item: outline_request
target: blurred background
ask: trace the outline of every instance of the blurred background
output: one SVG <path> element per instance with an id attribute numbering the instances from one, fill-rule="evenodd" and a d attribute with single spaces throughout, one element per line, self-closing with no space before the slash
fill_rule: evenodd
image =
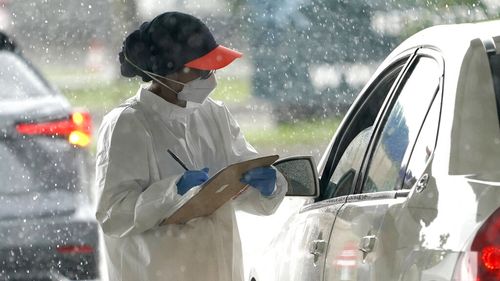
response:
<path id="1" fill-rule="evenodd" d="M 249 141 L 263 154 L 276 153 L 283 157 L 298 154 L 311 154 L 318 161 L 342 116 L 383 58 L 403 39 L 425 27 L 438 24 L 479 21 L 498 17 L 500 4 L 494 0 L 400 1 L 364 0 L 188 0 L 90 0 L 86 1 L 66 0 L 42 0 L 28 1 L 0 0 L 0 28 L 17 41 L 22 51 L 69 100 L 73 106 L 83 107 L 91 111 L 96 130 L 104 113 L 136 93 L 141 80 L 120 78 L 117 56 L 126 35 L 144 22 L 165 11 L 174 10 L 191 13 L 204 20 L 220 43 L 234 48 L 244 53 L 244 57 L 225 69 L 218 71 L 219 87 L 212 97 L 224 101 L 235 116 Z"/>
<path id="2" fill-rule="evenodd" d="M 217 73 L 219 85 L 212 98 L 224 101 L 239 123 L 248 140 L 262 154 L 278 154 L 282 157 L 294 155 L 312 155 L 318 162 L 341 119 L 356 96 L 380 63 L 398 43 L 414 33 L 430 25 L 481 21 L 499 18 L 500 2 L 496 0 L 388 0 L 117 0 L 0 0 L 0 29 L 16 41 L 25 57 L 29 59 L 56 88 L 63 93 L 73 106 L 84 108 L 90 112 L 94 125 L 94 136 L 105 113 L 137 92 L 141 80 L 120 78 L 118 58 L 123 39 L 142 23 L 165 11 L 174 10 L 190 13 L 202 19 L 209 27 L 219 43 L 243 52 L 244 57 Z M 244 244 L 252 232 L 252 238 L 266 242 L 266 237 L 255 231 L 254 222 L 240 225 Z M 276 218 L 268 218 L 267 224 L 279 227 Z M 90 145 L 91 156 L 95 155 L 95 137 Z M 253 219 L 249 216 L 241 215 L 249 222 Z M 254 247 L 251 254 L 255 254 L 259 247 Z"/>

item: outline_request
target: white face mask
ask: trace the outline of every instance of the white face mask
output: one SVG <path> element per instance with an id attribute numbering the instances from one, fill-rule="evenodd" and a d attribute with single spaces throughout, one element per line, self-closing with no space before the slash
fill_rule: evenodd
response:
<path id="1" fill-rule="evenodd" d="M 178 81 L 172 80 L 171 81 L 179 83 L 184 85 L 183 89 L 177 94 L 178 98 L 181 100 L 194 102 L 199 104 L 203 103 L 206 99 L 213 91 L 217 87 L 217 82 L 213 74 L 206 79 L 202 79 L 198 78 L 187 83 L 182 83 Z"/>
<path id="2" fill-rule="evenodd" d="M 198 78 L 189 82 L 184 83 L 158 75 L 156 74 L 142 69 L 129 60 L 125 55 L 125 60 L 157 82 L 158 83 L 170 90 L 175 94 L 177 94 L 177 98 L 181 100 L 202 104 L 206 99 L 213 91 L 217 87 L 217 82 L 214 73 L 205 79 Z M 177 93 L 170 87 L 155 77 L 157 76 L 179 84 L 183 85 L 183 89 L 178 93 Z"/>

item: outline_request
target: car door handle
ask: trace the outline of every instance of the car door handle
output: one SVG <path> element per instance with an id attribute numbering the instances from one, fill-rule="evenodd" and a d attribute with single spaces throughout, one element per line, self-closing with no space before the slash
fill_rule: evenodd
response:
<path id="1" fill-rule="evenodd" d="M 359 250 L 366 254 L 367 253 L 372 252 L 374 248 L 376 240 L 376 236 L 374 235 L 366 235 L 368 236 L 364 236 L 360 241 L 359 248 Z"/>
<path id="2" fill-rule="evenodd" d="M 324 254 L 326 247 L 326 241 L 324 240 L 313 240 L 310 245 L 309 252 L 315 256 L 320 256 L 318 255 Z"/>

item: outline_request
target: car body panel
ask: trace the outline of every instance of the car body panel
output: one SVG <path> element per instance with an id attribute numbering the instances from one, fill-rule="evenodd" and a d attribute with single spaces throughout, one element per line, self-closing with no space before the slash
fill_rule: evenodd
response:
<path id="1" fill-rule="evenodd" d="M 381 246 L 379 232 L 385 222 L 387 213 L 396 205 L 401 205 L 405 200 L 405 198 L 397 197 L 395 192 L 386 192 L 384 193 L 377 193 L 357 195 L 350 195 L 348 201 L 338 214 L 332 233 L 332 241 L 327 256 L 327 260 L 325 268 L 325 280 L 389 280 L 386 271 L 372 271 L 371 268 L 377 269 L 382 268 L 381 262 L 386 262 L 386 253 Z M 374 242 L 373 249 L 366 253 L 360 251 L 363 241 L 368 242 L 373 236 Z M 392 237 L 384 238 L 390 241 L 397 241 Z M 376 279 L 373 278 L 373 274 L 378 275 Z M 386 267 L 391 267 L 393 264 L 387 264 Z M 365 245 L 369 248 L 371 245 Z M 372 265 L 376 262 L 376 266 Z"/>
<path id="2" fill-rule="evenodd" d="M 258 273 L 255 269 L 250 273 L 251 279 L 267 281 L 282 280 L 303 280 L 313 276 L 318 279 L 322 277 L 326 254 L 327 244 L 330 238 L 330 234 L 336 213 L 344 204 L 347 196 L 341 197 L 316 203 L 306 199 L 304 208 L 302 208 L 285 222 L 278 234 L 269 244 L 266 251 L 258 260 Z M 322 243 L 321 240 L 325 242 L 322 246 L 324 251 L 318 250 L 318 254 L 315 256 L 310 253 L 315 242 Z M 300 197 L 293 200 L 305 200 Z"/>
<path id="3" fill-rule="evenodd" d="M 296 241 L 290 247 L 286 249 L 287 262 L 283 263 L 279 268 L 279 276 L 274 280 L 303 280 L 308 278 L 315 279 L 320 279 L 323 272 L 323 267 L 325 256 L 322 248 L 326 246 L 335 217 L 338 206 L 330 206 L 298 214 L 295 219 L 291 222 L 291 229 L 300 229 L 303 231 L 297 232 L 292 232 L 293 236 L 286 238 L 290 241 Z M 311 254 L 311 251 L 317 251 L 315 255 Z M 315 246 L 317 249 L 313 249 Z"/>
<path id="4" fill-rule="evenodd" d="M 500 127 L 498 118 L 491 72 L 487 55 L 480 39 L 473 39 L 465 55 L 456 86 L 456 91 L 454 109 L 454 116 L 450 134 L 451 141 L 449 174 L 475 174 L 479 173 L 486 175 L 491 173 L 495 174 L 498 170 L 498 159 L 500 159 Z M 500 52 L 500 37 L 496 37 L 497 52 Z"/>

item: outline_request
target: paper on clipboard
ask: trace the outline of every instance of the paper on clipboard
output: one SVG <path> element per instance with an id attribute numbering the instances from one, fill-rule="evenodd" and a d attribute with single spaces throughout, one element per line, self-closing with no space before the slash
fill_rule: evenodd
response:
<path id="1" fill-rule="evenodd" d="M 227 202 L 238 195 L 248 187 L 239 181 L 244 173 L 254 168 L 271 165 L 280 157 L 277 155 L 271 155 L 241 162 L 230 165 L 218 172 L 204 183 L 200 188 L 197 193 L 190 198 L 169 216 L 161 222 L 161 225 L 170 224 L 182 224 L 194 218 L 207 216 L 210 215 Z"/>

